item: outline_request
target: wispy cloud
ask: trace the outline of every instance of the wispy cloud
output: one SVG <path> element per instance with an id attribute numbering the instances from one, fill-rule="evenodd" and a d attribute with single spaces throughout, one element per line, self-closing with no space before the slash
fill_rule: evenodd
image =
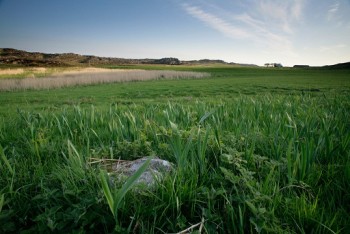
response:
<path id="1" fill-rule="evenodd" d="M 280 35 L 273 32 L 269 29 L 269 25 L 268 25 L 262 21 L 259 20 L 254 18 L 248 14 L 244 13 L 240 15 L 236 15 L 234 18 L 241 23 L 242 27 L 243 28 L 251 33 L 251 39 L 257 42 L 261 42 L 276 46 L 281 45 L 286 45 L 290 44 L 290 42 L 286 36 Z"/>
<path id="2" fill-rule="evenodd" d="M 294 18 L 295 19 L 300 20 L 300 19 L 302 16 L 303 9 L 304 7 L 304 0 L 295 0 L 294 3 L 295 4 L 292 4 L 291 10 L 291 14 Z"/>
<path id="3" fill-rule="evenodd" d="M 292 44 L 289 36 L 293 34 L 294 22 L 298 22 L 302 17 L 302 13 L 304 2 L 304 0 L 278 1 L 276 0 L 263 0 L 261 1 L 250 2 L 249 6 L 245 5 L 246 10 L 245 10 L 240 13 L 231 13 L 228 9 L 224 9 L 217 7 L 215 9 L 201 5 L 182 4 L 183 9 L 190 15 L 204 23 L 206 25 L 230 38 L 236 39 L 247 40 L 257 44 L 262 44 L 277 51 L 279 51 L 291 55 L 295 55 L 292 48 Z"/>
<path id="4" fill-rule="evenodd" d="M 322 46 L 320 49 L 321 52 L 334 52 L 338 50 L 344 49 L 344 48 L 348 47 L 347 45 L 343 44 L 338 44 L 334 45 Z"/>
<path id="5" fill-rule="evenodd" d="M 183 7 L 187 13 L 195 18 L 196 18 L 203 22 L 208 26 L 218 31 L 231 38 L 238 39 L 242 39 L 251 37 L 252 35 L 242 28 L 236 27 L 224 19 L 221 18 L 215 15 L 205 11 L 198 7 L 189 5 L 190 4 L 183 4 Z"/>
<path id="6" fill-rule="evenodd" d="M 279 27 L 283 32 L 293 34 L 293 23 L 300 20 L 302 16 L 302 12 L 304 4 L 304 0 L 281 1 L 273 0 L 264 0 L 259 2 L 255 8 L 255 14 L 259 17 L 264 18 L 268 22 Z"/>
<path id="7" fill-rule="evenodd" d="M 243 23 L 254 28 L 258 30 L 264 30 L 265 27 L 265 23 L 264 22 L 254 18 L 248 14 L 246 13 L 242 13 L 244 14 L 235 15 L 234 18 L 235 19 L 242 22 Z"/>
<path id="8" fill-rule="evenodd" d="M 332 20 L 337 13 L 339 9 L 340 5 L 340 3 L 338 2 L 336 2 L 330 6 L 327 13 L 327 17 L 328 21 Z"/>

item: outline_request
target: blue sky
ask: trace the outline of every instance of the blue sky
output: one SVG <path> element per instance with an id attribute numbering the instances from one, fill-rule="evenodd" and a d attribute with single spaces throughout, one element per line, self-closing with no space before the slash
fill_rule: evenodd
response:
<path id="1" fill-rule="evenodd" d="M 263 64 L 267 62 L 277 62 L 289 66 L 296 64 L 323 65 L 350 61 L 350 0 L 194 0 L 190 1 L 178 0 L 0 0 L 0 47 L 52 53 L 69 52 L 102 56 L 132 58 L 149 58 L 176 57 L 182 60 L 199 59 L 222 59 L 228 62 Z"/>

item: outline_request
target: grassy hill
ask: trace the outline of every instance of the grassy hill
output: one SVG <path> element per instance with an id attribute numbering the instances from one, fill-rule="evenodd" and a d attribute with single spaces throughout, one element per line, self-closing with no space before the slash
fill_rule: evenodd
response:
<path id="1" fill-rule="evenodd" d="M 333 65 L 328 65 L 323 68 L 332 69 L 350 69 L 350 62 L 346 62 L 348 63 L 341 63 Z"/>

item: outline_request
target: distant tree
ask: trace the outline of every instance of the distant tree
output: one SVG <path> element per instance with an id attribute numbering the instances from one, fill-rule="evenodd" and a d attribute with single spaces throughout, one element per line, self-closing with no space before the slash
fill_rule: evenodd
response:
<path id="1" fill-rule="evenodd" d="M 274 63 L 274 67 L 283 67 L 281 63 Z"/>
<path id="2" fill-rule="evenodd" d="M 180 60 L 176 58 L 168 57 L 170 58 L 165 58 L 159 59 L 154 61 L 154 63 L 159 64 L 176 65 L 179 65 L 180 64 Z"/>

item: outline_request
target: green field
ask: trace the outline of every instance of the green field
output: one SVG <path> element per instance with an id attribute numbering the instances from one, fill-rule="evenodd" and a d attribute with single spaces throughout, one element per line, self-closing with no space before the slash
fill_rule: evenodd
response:
<path id="1" fill-rule="evenodd" d="M 349 233 L 350 226 L 350 70 L 315 68 L 303 69 L 281 68 L 256 68 L 221 66 L 208 66 L 186 67 L 178 66 L 170 69 L 207 72 L 212 76 L 203 79 L 161 80 L 82 86 L 51 90 L 0 92 L 0 232 L 61 232 L 94 233 L 98 232 L 135 233 L 174 233 L 186 230 L 203 233 Z M 109 158 L 133 160 L 145 156 L 154 156 L 171 161 L 176 169 L 154 189 L 127 192 L 115 210 L 110 209 L 110 199 L 103 184 L 100 169 L 89 164 L 89 158 Z M 122 66 L 110 68 L 165 69 L 169 70 L 169 66 Z M 112 193 L 116 194 L 126 187 L 109 185 Z"/>

